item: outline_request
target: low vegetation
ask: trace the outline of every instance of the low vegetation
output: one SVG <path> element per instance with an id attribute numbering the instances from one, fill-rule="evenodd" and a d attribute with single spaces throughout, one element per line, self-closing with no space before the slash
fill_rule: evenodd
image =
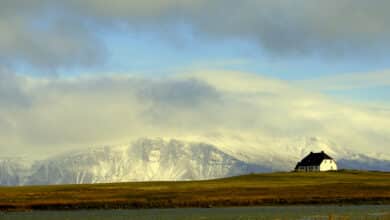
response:
<path id="1" fill-rule="evenodd" d="M 317 204 L 390 204 L 390 173 L 382 172 L 341 171 L 337 172 L 313 173 L 284 173 L 254 174 L 215 180 L 199 181 L 159 182 L 145 182 L 101 184 L 67 185 L 43 186 L 0 187 L 0 210 L 7 211 L 16 210 L 87 209 L 158 208 L 193 207 L 251 206 L 266 205 Z"/>

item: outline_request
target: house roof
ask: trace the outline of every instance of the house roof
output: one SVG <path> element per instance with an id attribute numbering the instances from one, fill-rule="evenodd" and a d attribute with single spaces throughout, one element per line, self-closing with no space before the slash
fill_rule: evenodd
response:
<path id="1" fill-rule="evenodd" d="M 328 155 L 322 151 L 319 153 L 314 153 L 312 152 L 300 161 L 296 166 L 296 168 L 300 166 L 319 166 L 322 162 L 322 161 L 326 159 L 330 159 L 333 160 L 333 158 L 332 158 Z"/>

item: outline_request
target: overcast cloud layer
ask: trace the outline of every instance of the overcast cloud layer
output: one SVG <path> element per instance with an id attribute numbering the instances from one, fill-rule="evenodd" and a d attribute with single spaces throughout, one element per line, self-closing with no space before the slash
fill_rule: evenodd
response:
<path id="1" fill-rule="evenodd" d="M 351 149 L 361 152 L 388 152 L 390 132 L 390 112 L 362 108 L 335 103 L 320 95 L 311 94 L 280 81 L 264 78 L 250 74 L 231 72 L 215 72 L 205 71 L 187 74 L 169 78 L 155 79 L 122 76 L 86 77 L 59 79 L 36 78 L 18 76 L 4 69 L 0 74 L 0 146 L 2 155 L 17 156 L 41 157 L 64 151 L 108 144 L 124 144 L 138 137 L 164 137 L 182 139 L 197 137 L 197 142 L 215 137 L 242 139 L 246 146 L 256 145 L 260 148 L 274 149 L 281 140 L 291 140 L 302 137 L 317 137 L 326 139 L 345 149 Z M 260 142 L 266 143 L 265 139 L 270 141 L 262 147 Z M 229 142 L 230 147 L 235 147 L 233 142 Z"/>
<path id="2" fill-rule="evenodd" d="M 326 1 L 306 0 L 287 1 L 281 0 L 212 0 L 114 0 L 110 1 L 96 0 L 0 0 L 0 150 L 2 155 L 41 157 L 71 149 L 125 143 L 140 137 L 168 137 L 181 139 L 210 140 L 216 137 L 229 140 L 228 144 L 235 145 L 233 140 L 243 140 L 245 148 L 254 145 L 274 148 L 282 140 L 286 143 L 293 143 L 293 139 L 303 137 L 321 137 L 342 148 L 366 152 L 388 152 L 390 132 L 390 112 L 384 104 L 377 108 L 341 104 L 321 95 L 303 90 L 337 90 L 384 86 L 389 86 L 389 71 L 383 71 L 364 74 L 346 74 L 290 84 L 285 82 L 239 72 L 193 71 L 165 78 L 130 77 L 126 75 L 105 75 L 65 77 L 33 77 L 30 72 L 25 75 L 14 73 L 37 69 L 43 72 L 54 72 L 59 68 L 75 68 L 80 73 L 83 67 L 100 66 L 110 57 L 108 45 L 102 43 L 107 34 L 128 32 L 135 33 L 146 33 L 173 44 L 181 36 L 188 34 L 202 42 L 218 43 L 230 39 L 248 42 L 261 53 L 266 52 L 270 57 L 285 58 L 295 58 L 319 56 L 322 62 L 329 60 L 354 59 L 356 64 L 362 61 L 386 59 L 390 54 L 390 12 L 390 1 L 382 0 L 371 2 L 364 0 L 330 0 Z"/>
<path id="3" fill-rule="evenodd" d="M 105 47 L 99 39 L 98 33 L 102 31 L 124 29 L 153 32 L 162 36 L 174 34 L 178 25 L 188 26 L 196 38 L 218 41 L 225 39 L 236 39 L 253 42 L 257 46 L 274 56 L 318 55 L 326 58 L 339 59 L 343 57 L 374 60 L 388 55 L 390 31 L 389 25 L 390 21 L 390 2 L 386 0 L 378 0 L 374 2 L 363 0 L 331 0 L 327 1 L 305 0 L 288 1 L 278 0 L 215 0 L 211 1 L 201 0 L 113 0 L 108 2 L 101 0 L 69 0 L 65 1 L 43 0 L 0 0 L 0 62 L 10 65 L 20 63 L 42 68 L 85 66 L 101 64 L 106 56 Z"/>

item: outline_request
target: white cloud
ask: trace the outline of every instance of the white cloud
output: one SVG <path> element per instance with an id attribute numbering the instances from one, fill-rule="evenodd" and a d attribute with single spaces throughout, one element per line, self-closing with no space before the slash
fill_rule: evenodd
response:
<path id="1" fill-rule="evenodd" d="M 383 86 L 390 86 L 390 70 L 385 70 L 383 71 L 372 72 L 364 73 L 355 73 L 341 74 L 309 80 L 298 81 L 296 84 L 301 85 L 308 89 L 323 90 L 345 90 L 356 89 L 369 88 Z"/>
<path id="2" fill-rule="evenodd" d="M 0 75 L 0 79 L 8 79 L 7 83 L 0 83 L 0 104 L 0 149 L 11 156 L 25 153 L 35 157 L 56 153 L 70 149 L 121 143 L 126 143 L 134 138 L 143 137 L 170 137 L 182 139 L 193 137 L 208 139 L 219 136 L 236 137 L 245 141 L 250 147 L 256 144 L 255 140 L 268 140 L 263 143 L 271 144 L 280 140 L 292 140 L 298 137 L 320 137 L 328 139 L 342 147 L 363 151 L 388 152 L 390 132 L 390 111 L 378 111 L 360 106 L 344 105 L 333 101 L 326 97 L 292 86 L 285 82 L 245 73 L 235 72 L 200 71 L 182 74 L 175 77 L 156 79 L 111 75 L 96 77 L 82 77 L 59 79 L 40 79 L 7 73 L 3 71 Z"/>

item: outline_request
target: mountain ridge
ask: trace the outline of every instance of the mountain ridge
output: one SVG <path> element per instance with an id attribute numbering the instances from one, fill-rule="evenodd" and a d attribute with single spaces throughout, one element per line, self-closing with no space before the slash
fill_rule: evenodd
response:
<path id="1" fill-rule="evenodd" d="M 313 143 L 319 140 L 312 138 L 301 142 L 306 144 L 301 148 L 285 147 L 280 154 L 271 150 L 267 153 L 261 152 L 263 154 L 255 162 L 252 157 L 256 157 L 245 151 L 237 153 L 231 151 L 227 152 L 222 148 L 210 143 L 185 141 L 174 139 L 152 138 L 141 138 L 128 145 L 100 147 L 60 154 L 49 158 L 31 163 L 17 159 L 0 159 L 0 185 L 41 185 L 64 184 L 101 183 L 118 182 L 147 181 L 203 180 L 219 178 L 252 173 L 260 173 L 276 171 L 291 171 L 297 162 L 308 149 L 316 149 Z M 390 171 L 390 160 L 381 160 L 365 155 L 356 153 L 352 154 L 335 148 L 329 147 L 326 142 L 322 142 L 318 145 L 333 154 L 339 162 L 339 168 L 368 169 L 375 170 Z"/>

